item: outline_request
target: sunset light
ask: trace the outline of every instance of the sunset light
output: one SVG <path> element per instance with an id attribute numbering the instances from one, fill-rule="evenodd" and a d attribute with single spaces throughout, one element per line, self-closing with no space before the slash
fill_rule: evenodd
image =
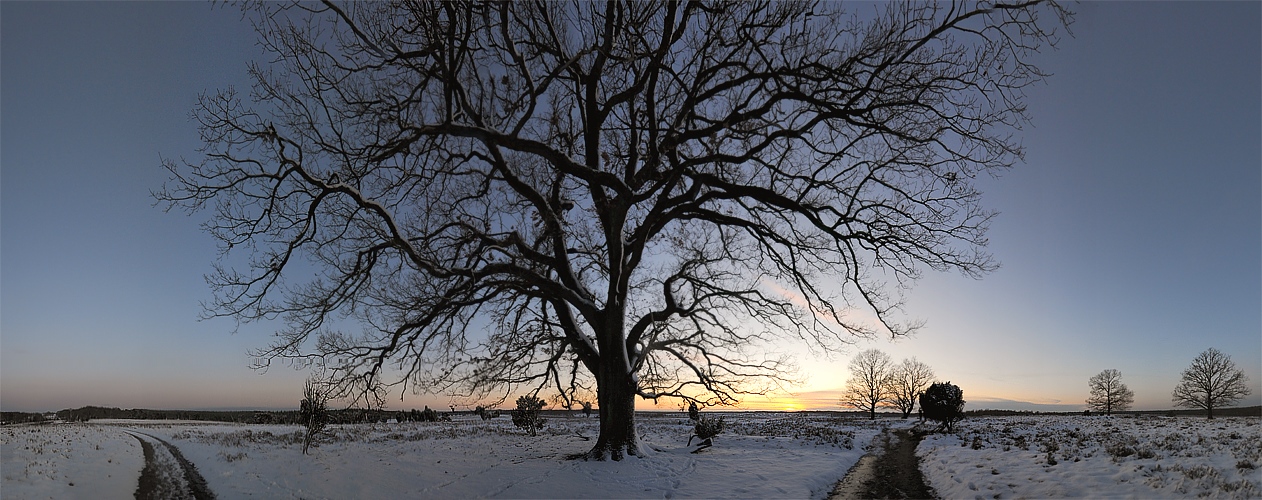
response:
<path id="1" fill-rule="evenodd" d="M 0 498 L 397 498 L 1016 498 L 1262 496 L 1262 225 L 1262 2 L 1073 2 L 1066 0 L 455 2 L 298 1 L 0 2 Z"/>

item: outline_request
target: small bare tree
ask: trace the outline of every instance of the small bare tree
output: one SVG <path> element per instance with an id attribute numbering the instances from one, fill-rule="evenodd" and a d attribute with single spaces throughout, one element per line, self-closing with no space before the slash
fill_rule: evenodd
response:
<path id="1" fill-rule="evenodd" d="M 313 377 L 307 379 L 304 386 L 304 396 L 300 403 L 300 417 L 306 429 L 304 436 L 302 452 L 305 456 L 314 437 L 321 432 L 331 419 L 327 409 L 327 404 L 330 398 L 328 391 L 323 388 L 317 379 Z"/>
<path id="2" fill-rule="evenodd" d="M 849 407 L 869 412 L 870 418 L 874 420 L 876 409 L 880 407 L 892 407 L 894 396 L 891 357 L 879 350 L 871 349 L 859 353 L 849 364 L 850 375 L 841 402 L 842 406 Z"/>
<path id="3" fill-rule="evenodd" d="M 1190 367 L 1183 372 L 1181 381 L 1173 391 L 1172 400 L 1176 406 L 1205 409 L 1210 420 L 1214 417 L 1213 413 L 1215 408 L 1221 408 L 1232 404 L 1250 393 L 1250 389 L 1245 383 L 1248 379 L 1243 372 L 1231 360 L 1229 356 L 1211 347 L 1196 357 Z"/>
<path id="4" fill-rule="evenodd" d="M 901 364 L 895 367 L 891 376 L 892 403 L 903 413 L 903 419 L 908 418 L 913 411 L 920 394 L 930 385 L 934 377 L 933 370 L 926 364 L 914 358 L 904 359 Z"/>
<path id="5" fill-rule="evenodd" d="M 1101 411 L 1108 415 L 1115 411 L 1123 411 L 1130 408 L 1134 400 L 1134 393 L 1125 384 L 1121 383 L 1121 371 L 1114 369 L 1107 369 L 1089 379 L 1090 395 L 1086 402 L 1089 408 L 1096 411 Z"/>

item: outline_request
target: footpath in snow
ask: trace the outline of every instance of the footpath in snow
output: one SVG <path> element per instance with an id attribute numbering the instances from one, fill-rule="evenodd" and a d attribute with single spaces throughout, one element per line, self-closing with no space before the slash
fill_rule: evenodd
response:
<path id="1" fill-rule="evenodd" d="M 893 428 L 886 428 L 875 438 L 869 454 L 863 456 L 838 484 L 830 496 L 830 500 L 840 500 L 862 498 L 932 498 L 936 496 L 927 486 L 918 466 L 917 446 L 924 434 L 923 430 L 904 425 Z"/>

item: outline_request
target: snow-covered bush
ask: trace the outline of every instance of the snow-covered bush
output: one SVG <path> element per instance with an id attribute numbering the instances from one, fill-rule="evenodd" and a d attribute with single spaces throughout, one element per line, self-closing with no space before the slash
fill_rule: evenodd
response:
<path id="1" fill-rule="evenodd" d="M 690 402 L 689 406 L 687 410 L 689 419 L 694 422 L 699 421 L 699 410 L 695 402 Z"/>
<path id="2" fill-rule="evenodd" d="M 690 446 L 693 438 L 699 438 L 700 440 L 698 449 L 692 452 L 695 453 L 713 445 L 713 438 L 724 431 L 726 423 L 724 417 L 713 419 L 707 416 L 699 415 L 694 425 L 694 435 L 689 438 L 688 444 Z"/>
<path id="3" fill-rule="evenodd" d="M 521 396 L 517 400 L 517 409 L 511 412 L 513 424 L 519 428 L 526 429 L 531 436 L 536 436 L 538 431 L 544 427 L 547 420 L 541 417 L 541 411 L 545 404 L 544 400 L 532 395 Z"/>

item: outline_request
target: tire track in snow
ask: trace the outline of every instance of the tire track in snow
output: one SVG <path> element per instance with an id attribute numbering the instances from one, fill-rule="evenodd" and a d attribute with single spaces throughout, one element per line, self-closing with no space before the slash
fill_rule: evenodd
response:
<path id="1" fill-rule="evenodd" d="M 196 469 L 195 465 L 184 458 L 177 447 L 160 438 L 143 432 L 128 430 L 126 432 L 141 442 L 145 457 L 145 465 L 142 471 L 135 497 L 139 500 L 176 498 L 191 498 L 197 500 L 215 500 L 215 495 L 209 489 L 205 480 Z M 150 441 L 140 436 L 154 440 L 158 444 L 164 447 L 169 456 L 173 458 L 177 467 L 172 467 L 167 461 L 158 459 L 158 451 Z"/>
<path id="2" fill-rule="evenodd" d="M 873 452 L 864 455 L 835 487 L 829 499 L 918 498 L 936 498 L 935 491 L 928 487 L 919 468 L 919 460 L 914 451 L 924 434 L 908 429 L 886 429 L 873 440 Z"/>

